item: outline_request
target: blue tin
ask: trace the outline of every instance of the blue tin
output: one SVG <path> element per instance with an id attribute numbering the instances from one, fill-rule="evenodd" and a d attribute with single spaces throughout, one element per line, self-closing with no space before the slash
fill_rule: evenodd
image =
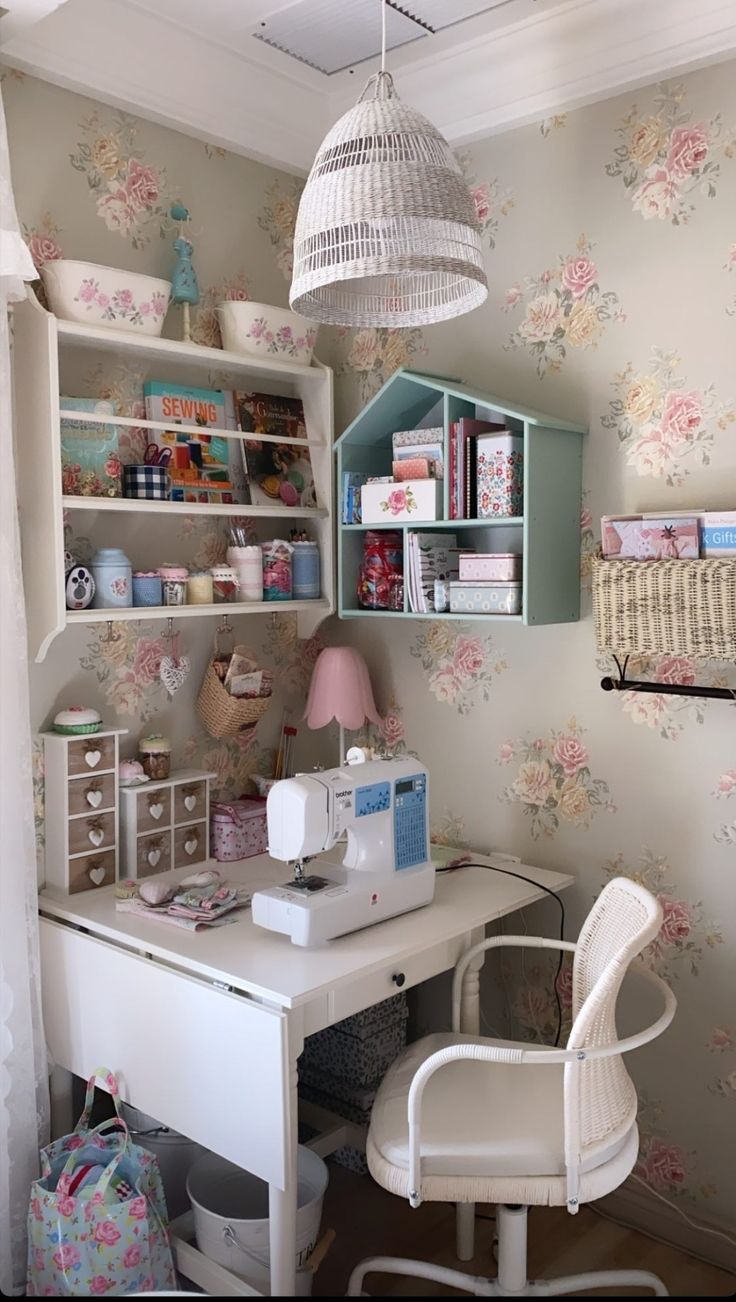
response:
<path id="1" fill-rule="evenodd" d="M 159 573 L 139 572 L 134 574 L 132 579 L 133 605 L 137 607 L 156 607 L 162 605 L 162 581 Z"/>
<path id="2" fill-rule="evenodd" d="M 292 590 L 294 599 L 318 599 L 321 594 L 320 567 L 320 556 L 317 543 L 313 541 L 293 542 L 292 569 Z"/>
<path id="3" fill-rule="evenodd" d="M 118 608 L 132 606 L 132 568 L 130 560 L 120 548 L 100 548 L 92 558 L 90 566 L 96 587 L 93 603 L 93 609 Z"/>

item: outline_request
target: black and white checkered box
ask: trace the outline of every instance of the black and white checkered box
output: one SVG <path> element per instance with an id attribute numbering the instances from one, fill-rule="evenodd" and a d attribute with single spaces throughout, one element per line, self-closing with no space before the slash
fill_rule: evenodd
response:
<path id="1" fill-rule="evenodd" d="M 129 498 L 159 500 L 167 500 L 169 496 L 169 476 L 166 467 L 160 466 L 141 464 L 124 466 L 124 497 Z"/>

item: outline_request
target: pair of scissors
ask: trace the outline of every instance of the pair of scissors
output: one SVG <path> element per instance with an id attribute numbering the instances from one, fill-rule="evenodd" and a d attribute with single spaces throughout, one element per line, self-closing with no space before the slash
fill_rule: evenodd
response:
<path id="1" fill-rule="evenodd" d="M 145 450 L 144 461 L 146 465 L 167 467 L 171 460 L 172 452 L 170 448 L 160 448 L 154 443 L 150 443 Z"/>

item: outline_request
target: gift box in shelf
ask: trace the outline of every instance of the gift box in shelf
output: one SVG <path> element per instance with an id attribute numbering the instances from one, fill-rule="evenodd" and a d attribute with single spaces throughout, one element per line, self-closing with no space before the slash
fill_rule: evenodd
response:
<path id="1" fill-rule="evenodd" d="M 505 431 L 498 433 L 482 433 L 477 436 L 476 474 L 477 478 L 477 515 L 478 519 L 513 517 L 523 515 L 523 438 Z"/>
<path id="2" fill-rule="evenodd" d="M 521 614 L 522 596 L 522 586 L 520 582 L 500 582 L 480 584 L 476 583 L 450 582 L 450 612 L 454 614 L 468 613 L 481 614 Z"/>
<path id="3" fill-rule="evenodd" d="M 362 523 L 366 524 L 437 520 L 442 514 L 442 482 L 435 479 L 414 480 L 366 483 L 361 488 L 361 507 Z"/>
<path id="4" fill-rule="evenodd" d="M 504 553 L 487 554 L 483 553 L 461 553 L 458 560 L 460 581 L 477 583 L 520 582 L 522 577 L 522 556 L 518 554 Z"/>
<path id="5" fill-rule="evenodd" d="M 94 422 L 85 422 L 83 418 L 64 418 L 64 411 L 85 411 L 98 415 L 114 414 L 113 404 L 109 401 L 85 398 L 60 397 L 59 406 L 62 417 L 60 427 L 62 491 L 65 495 L 78 496 L 120 497 L 122 493 L 122 467 L 119 456 L 118 430 L 116 426 Z"/>

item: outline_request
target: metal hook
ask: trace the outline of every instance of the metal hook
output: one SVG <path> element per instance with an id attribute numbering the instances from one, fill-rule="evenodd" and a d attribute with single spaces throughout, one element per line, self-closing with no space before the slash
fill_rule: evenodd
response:
<path id="1" fill-rule="evenodd" d="M 232 625 L 228 622 L 227 617 L 223 614 L 222 621 L 217 630 L 218 633 L 231 633 L 234 631 Z"/>
<path id="2" fill-rule="evenodd" d="M 119 634 L 113 632 L 113 620 L 107 620 L 107 633 L 105 637 L 100 639 L 102 643 L 109 644 L 117 640 L 118 640 Z"/>

